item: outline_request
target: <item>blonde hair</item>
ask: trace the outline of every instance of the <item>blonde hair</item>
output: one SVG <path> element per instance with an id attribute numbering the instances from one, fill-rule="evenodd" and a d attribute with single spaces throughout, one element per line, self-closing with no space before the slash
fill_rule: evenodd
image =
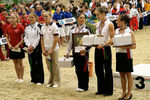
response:
<path id="1" fill-rule="evenodd" d="M 47 13 L 51 18 L 52 16 L 52 15 L 50 11 L 45 11 L 43 14 Z"/>
<path id="2" fill-rule="evenodd" d="M 17 23 L 20 23 L 20 18 L 18 14 L 14 12 L 10 15 L 14 15 L 17 19 Z"/>

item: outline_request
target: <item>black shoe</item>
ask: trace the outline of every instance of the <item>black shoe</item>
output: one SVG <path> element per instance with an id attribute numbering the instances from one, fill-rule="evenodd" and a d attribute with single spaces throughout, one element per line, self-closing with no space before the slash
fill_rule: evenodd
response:
<path id="1" fill-rule="evenodd" d="M 104 94 L 104 96 L 112 96 L 112 94 Z"/>
<path id="2" fill-rule="evenodd" d="M 128 100 L 132 99 L 132 93 L 128 99 L 123 98 L 125 99 L 122 100 Z"/>
<path id="3" fill-rule="evenodd" d="M 120 100 L 124 100 L 124 99 L 126 95 L 124 95 L 121 99 L 121 97 L 117 99 Z"/>
<path id="4" fill-rule="evenodd" d="M 119 100 L 124 100 L 124 97 L 120 98 L 117 99 Z"/>
<path id="5" fill-rule="evenodd" d="M 96 91 L 95 95 L 103 95 L 105 93 L 97 92 Z"/>

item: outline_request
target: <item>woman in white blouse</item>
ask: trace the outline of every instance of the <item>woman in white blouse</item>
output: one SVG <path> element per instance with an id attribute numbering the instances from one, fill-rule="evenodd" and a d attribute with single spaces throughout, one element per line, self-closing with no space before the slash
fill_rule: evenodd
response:
<path id="1" fill-rule="evenodd" d="M 28 49 L 27 48 L 28 52 L 28 56 L 31 70 L 31 84 L 35 84 L 40 85 L 44 83 L 44 73 L 43 66 L 42 57 L 42 53 L 40 39 L 40 34 L 41 30 L 40 32 L 41 25 L 39 23 L 38 25 L 37 19 L 37 15 L 34 13 L 30 13 L 29 16 L 30 23 L 25 29 L 24 39 L 25 45 L 26 45 Z"/>
<path id="2" fill-rule="evenodd" d="M 109 96 L 113 95 L 113 85 L 112 68 L 111 69 L 112 62 L 112 58 L 111 49 L 112 39 L 114 35 L 114 26 L 112 22 L 108 19 L 106 18 L 106 14 L 108 11 L 109 10 L 105 7 L 100 7 L 102 8 L 97 9 L 97 11 L 96 15 L 98 19 L 99 20 L 100 20 L 96 25 L 96 34 L 99 35 L 103 35 L 104 37 L 104 43 L 102 46 L 101 44 L 96 47 L 95 50 L 95 70 L 97 78 L 97 87 L 98 89 L 96 95 L 100 95 Z"/>
<path id="3" fill-rule="evenodd" d="M 116 34 L 131 34 L 132 40 L 132 44 L 134 45 L 128 46 L 121 46 L 116 48 L 116 72 L 117 70 L 120 74 L 121 80 L 122 90 L 122 94 L 120 98 L 117 100 L 130 100 L 132 97 L 132 92 L 131 94 L 133 83 L 133 81 L 131 72 L 133 72 L 133 60 L 132 53 L 131 49 L 135 49 L 136 47 L 136 43 L 134 34 L 131 30 L 127 25 L 128 24 L 130 19 L 129 18 L 127 15 L 120 15 L 117 19 L 117 25 L 121 28 L 116 29 Z M 128 88 L 128 91 L 125 90 L 127 90 L 126 85 L 127 83 L 128 85 L 127 84 Z"/>

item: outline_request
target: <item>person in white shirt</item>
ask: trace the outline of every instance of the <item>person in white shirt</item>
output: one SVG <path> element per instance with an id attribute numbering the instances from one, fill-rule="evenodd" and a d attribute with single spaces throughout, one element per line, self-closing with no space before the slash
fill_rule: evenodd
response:
<path id="1" fill-rule="evenodd" d="M 106 14 L 108 11 L 108 9 L 107 8 L 103 6 L 102 8 L 101 6 L 101 8 L 97 10 L 96 17 L 97 15 L 98 20 L 101 20 L 97 23 L 96 24 L 96 34 L 99 35 L 103 35 L 104 37 L 104 43 L 103 45 L 99 44 L 95 49 L 95 70 L 97 78 L 97 90 L 96 95 L 100 95 L 109 96 L 113 95 L 113 80 L 112 71 L 111 64 L 112 66 L 112 61 L 111 46 L 110 46 L 113 42 L 112 43 L 112 39 L 114 35 L 114 26 L 112 22 L 108 19 L 106 18 Z"/>
<path id="2" fill-rule="evenodd" d="M 137 31 L 138 29 L 138 21 L 137 16 L 139 13 L 137 9 L 135 8 L 135 4 L 133 4 L 131 10 L 130 11 L 130 15 L 131 13 L 132 17 L 130 21 L 130 28 L 134 27 L 133 28 L 133 31 Z"/>
<path id="3" fill-rule="evenodd" d="M 30 23 L 25 29 L 24 40 L 25 44 L 27 47 L 28 55 L 30 66 L 31 70 L 30 68 L 31 76 L 31 84 L 35 84 L 40 85 L 44 83 L 44 73 L 43 66 L 42 57 L 42 53 L 40 39 L 40 35 L 41 29 L 40 29 L 41 27 L 36 20 L 37 20 L 37 15 L 34 13 L 30 13 L 29 16 Z"/>
<path id="4" fill-rule="evenodd" d="M 90 4 L 89 3 L 90 10 L 92 8 L 93 4 L 93 3 L 96 1 L 92 0 Z"/>
<path id="5" fill-rule="evenodd" d="M 42 50 L 43 54 L 46 58 L 47 67 L 50 73 L 50 76 L 49 81 L 47 87 L 53 87 L 55 88 L 59 86 L 60 80 L 60 75 L 58 63 L 58 48 L 59 50 L 58 41 L 59 31 L 58 27 L 55 22 L 52 22 L 52 17 L 50 12 L 46 12 L 43 14 L 44 22 L 45 20 L 45 24 L 41 29 L 41 42 Z"/>
<path id="6" fill-rule="evenodd" d="M 101 7 L 104 6 L 108 8 L 108 5 L 106 0 L 101 0 Z"/>
<path id="7" fill-rule="evenodd" d="M 134 34 L 131 30 L 127 25 L 130 19 L 129 20 L 129 16 L 124 14 L 125 15 L 120 15 L 117 19 L 117 25 L 121 28 L 116 29 L 116 34 L 115 32 L 116 36 L 118 34 L 131 34 L 132 40 L 132 44 L 134 45 L 128 46 L 122 46 L 116 47 L 116 71 L 120 73 L 121 82 L 122 88 L 122 93 L 120 98 L 117 99 L 120 100 L 130 100 L 132 97 L 132 92 L 131 94 L 133 83 L 133 81 L 131 72 L 133 72 L 133 60 L 132 53 L 131 49 L 135 49 L 136 47 L 136 43 Z"/>

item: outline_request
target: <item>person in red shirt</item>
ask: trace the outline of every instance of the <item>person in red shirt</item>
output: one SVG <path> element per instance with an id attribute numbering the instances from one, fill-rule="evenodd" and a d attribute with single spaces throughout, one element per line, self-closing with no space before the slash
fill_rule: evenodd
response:
<path id="1" fill-rule="evenodd" d="M 120 7 L 118 15 L 119 13 L 119 15 L 127 13 L 126 12 L 126 11 L 122 1 L 120 3 Z"/>
<path id="2" fill-rule="evenodd" d="M 5 21 L 5 17 L 9 14 L 7 14 L 7 9 L 3 8 L 2 11 L 2 13 L 0 13 L 0 17 L 2 21 Z"/>
<path id="3" fill-rule="evenodd" d="M 5 22 L 5 16 L 7 16 L 7 9 L 3 8 L 2 11 L 2 13 L 0 13 L 0 37 L 2 37 L 3 33 L 3 26 Z M 0 47 L 0 58 L 2 61 L 7 60 L 4 55 L 1 48 L 1 44 Z"/>
<path id="4" fill-rule="evenodd" d="M 14 81 L 19 83 L 23 82 L 24 69 L 23 65 L 22 60 L 25 56 L 24 52 L 22 48 L 23 48 L 23 37 L 22 39 L 24 32 L 24 27 L 20 24 L 19 23 L 19 15 L 16 13 L 12 13 L 10 17 L 10 20 L 11 24 L 7 27 L 6 32 L 6 37 L 7 43 L 9 47 L 10 51 L 9 49 L 9 55 L 11 60 L 12 58 L 15 68 L 15 69 L 17 76 L 18 79 Z"/>
<path id="5" fill-rule="evenodd" d="M 129 4 L 125 4 L 125 14 L 129 14 L 130 13 L 130 9 Z"/>
<path id="6" fill-rule="evenodd" d="M 22 14 L 22 18 L 20 22 L 24 27 L 25 28 L 29 23 L 30 25 L 30 21 L 29 21 L 27 13 L 26 12 Z"/>
<path id="7" fill-rule="evenodd" d="M 114 2 L 113 7 L 111 11 L 112 15 L 117 15 L 118 13 L 118 11 L 116 3 L 115 4 Z"/>
<path id="8" fill-rule="evenodd" d="M 43 10 L 40 17 L 38 17 L 39 23 L 40 24 L 44 24 L 45 22 L 43 16 L 43 15 L 45 12 L 45 10 Z"/>
<path id="9" fill-rule="evenodd" d="M 3 24 L 2 29 L 4 38 L 5 36 L 6 38 L 5 30 L 6 32 L 6 28 L 10 25 L 10 16 L 6 16 L 6 22 Z M 7 51 L 6 54 L 6 60 L 10 59 L 9 58 L 9 48 L 7 44 L 5 44 L 5 50 Z"/>

